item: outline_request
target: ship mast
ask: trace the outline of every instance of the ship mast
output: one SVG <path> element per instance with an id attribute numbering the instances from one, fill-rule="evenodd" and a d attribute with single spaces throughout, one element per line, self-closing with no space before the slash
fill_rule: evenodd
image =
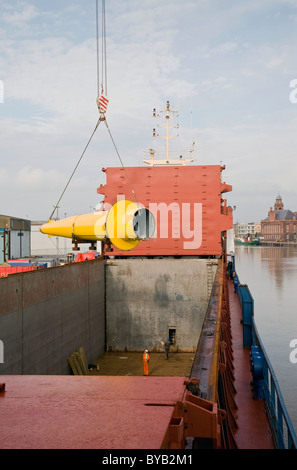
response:
<path id="1" fill-rule="evenodd" d="M 177 111 L 170 110 L 170 104 L 168 100 L 167 103 L 166 110 L 160 111 L 161 116 L 158 114 L 156 114 L 156 110 L 154 107 L 153 114 L 154 117 L 161 117 L 166 119 L 166 126 L 157 126 L 166 129 L 166 135 L 162 136 L 156 135 L 156 131 L 157 130 L 153 129 L 153 137 L 161 137 L 166 139 L 166 158 L 161 160 L 157 160 L 154 158 L 156 153 L 154 149 L 149 149 L 149 151 L 151 158 L 150 160 L 142 160 L 151 166 L 162 165 L 181 165 L 185 166 L 187 163 L 195 161 L 192 158 L 188 159 L 184 159 L 181 155 L 179 159 L 171 159 L 170 154 L 169 143 L 171 138 L 178 137 L 178 135 L 174 136 L 170 135 L 170 129 L 175 128 L 179 129 L 179 125 L 170 125 L 170 119 L 176 114 L 177 118 L 178 116 Z M 190 153 L 194 152 L 194 141 Z"/>

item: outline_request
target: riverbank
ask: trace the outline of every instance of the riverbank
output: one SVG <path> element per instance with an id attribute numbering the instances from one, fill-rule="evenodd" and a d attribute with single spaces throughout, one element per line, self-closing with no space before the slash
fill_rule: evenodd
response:
<path id="1" fill-rule="evenodd" d="M 269 247 L 273 246 L 278 247 L 297 247 L 297 242 L 276 241 L 261 241 L 260 244 L 260 246 L 265 246 Z"/>

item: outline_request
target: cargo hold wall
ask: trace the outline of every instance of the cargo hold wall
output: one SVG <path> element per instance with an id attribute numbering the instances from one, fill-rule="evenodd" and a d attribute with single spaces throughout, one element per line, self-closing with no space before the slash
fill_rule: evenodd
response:
<path id="1" fill-rule="evenodd" d="M 67 374 L 71 373 L 67 357 L 82 345 L 85 349 L 88 362 L 94 361 L 105 349 L 105 277 L 103 260 L 94 260 L 19 274 L 0 279 L 0 339 L 3 345 L 4 353 L 4 362 L 0 363 L 0 374 Z"/>
<path id="2" fill-rule="evenodd" d="M 196 257 L 175 258 L 166 257 L 149 259 L 143 258 L 120 259 L 108 260 L 106 264 L 106 342 L 108 351 L 139 351 L 147 348 L 151 351 L 164 351 L 160 342 L 170 335 L 174 343 L 171 351 L 195 351 L 197 346 L 206 312 L 217 267 L 217 260 L 213 259 L 209 260 Z"/>

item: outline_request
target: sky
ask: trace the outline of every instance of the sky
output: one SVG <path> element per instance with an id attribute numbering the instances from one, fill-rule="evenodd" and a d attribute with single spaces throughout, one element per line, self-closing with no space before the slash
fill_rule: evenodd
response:
<path id="1" fill-rule="evenodd" d="M 297 212 L 297 0 L 149 0 L 105 0 L 107 81 L 105 85 L 109 100 L 107 122 L 120 156 L 125 166 L 141 166 L 149 148 L 164 150 L 164 139 L 152 138 L 152 129 L 158 124 L 152 115 L 152 109 L 163 110 L 169 100 L 172 109 L 178 111 L 178 137 L 172 140 L 172 148 L 186 156 L 194 140 L 194 164 L 225 165 L 222 179 L 234 189 L 226 195 L 228 205 L 234 207 L 234 222 L 257 222 L 266 217 L 278 194 L 282 196 L 285 208 Z M 0 1 L 0 176 L 1 198 L 0 213 L 32 220 L 47 220 L 60 197 L 96 125 L 99 115 L 96 103 L 97 83 L 96 0 L 62 0 Z M 59 204 L 59 217 L 89 212 L 102 200 L 96 189 L 106 181 L 102 168 L 120 166 L 120 161 L 105 124 L 100 123 Z M 100 40 L 99 73 L 103 72 Z M 101 36 L 101 4 L 99 0 L 99 27 Z"/>

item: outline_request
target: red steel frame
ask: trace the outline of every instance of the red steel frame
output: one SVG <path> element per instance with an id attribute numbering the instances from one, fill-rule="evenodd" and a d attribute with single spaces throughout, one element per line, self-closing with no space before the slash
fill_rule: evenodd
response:
<path id="1" fill-rule="evenodd" d="M 132 256 L 160 256 L 203 255 L 221 255 L 222 249 L 221 232 L 233 228 L 232 209 L 226 205 L 226 200 L 222 199 L 222 194 L 232 190 L 232 186 L 221 181 L 221 173 L 225 167 L 218 165 L 211 165 L 201 166 L 173 166 L 112 168 L 102 169 L 106 174 L 106 184 L 101 186 L 97 189 L 98 193 L 104 195 L 104 202 L 112 205 L 121 197 L 135 202 L 135 199 L 149 209 L 153 204 L 169 208 L 168 215 L 164 211 L 165 219 L 160 217 L 160 212 L 157 213 L 157 238 L 142 242 L 138 246 L 129 252 L 123 252 L 115 247 L 110 251 L 106 250 L 105 254 Z M 189 231 L 194 230 L 194 203 L 202 205 L 201 220 L 196 219 L 196 228 L 203 233 L 200 247 L 193 246 L 185 248 L 185 243 L 193 241 L 188 234 L 183 234 L 183 223 L 182 216 L 185 206 L 189 207 L 190 219 L 187 223 Z M 160 225 L 168 219 L 168 237 L 160 238 Z M 180 233 L 172 233 L 171 224 L 173 220 L 180 228 Z"/>

